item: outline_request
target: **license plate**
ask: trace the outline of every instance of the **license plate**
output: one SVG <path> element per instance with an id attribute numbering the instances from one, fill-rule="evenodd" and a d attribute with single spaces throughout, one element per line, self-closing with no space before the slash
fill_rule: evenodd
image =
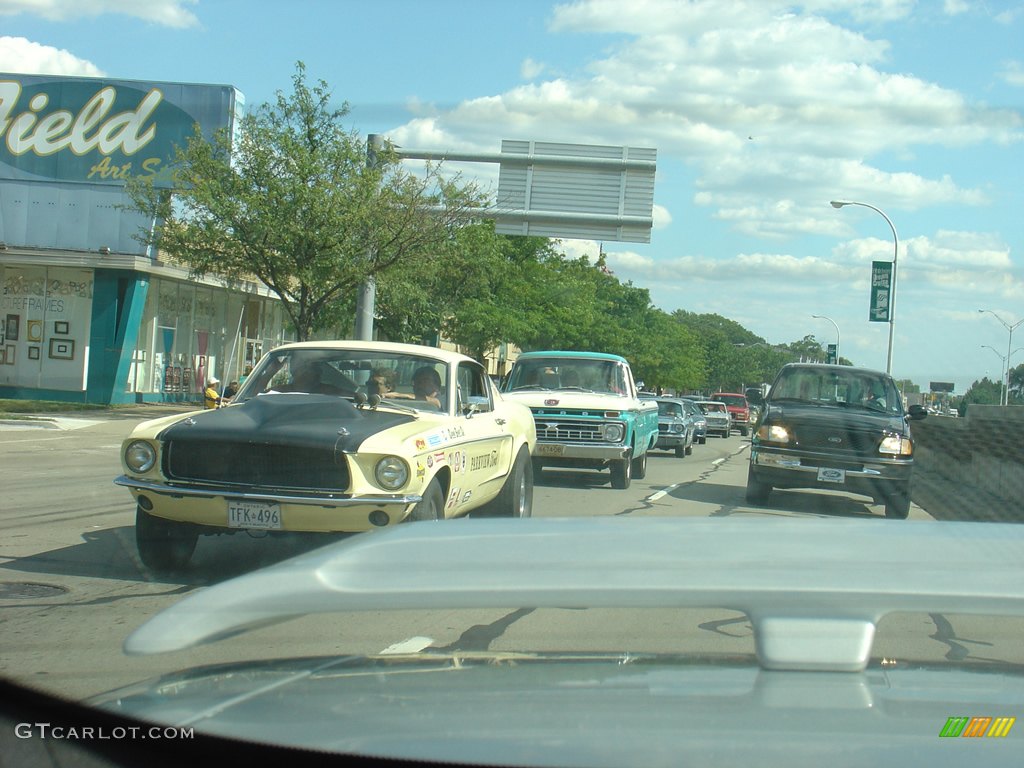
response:
<path id="1" fill-rule="evenodd" d="M 282 528 L 280 505 L 273 502 L 257 502 L 228 500 L 228 527 L 237 528 L 271 530 L 278 530 Z"/>
<path id="2" fill-rule="evenodd" d="M 537 444 L 535 451 L 535 454 L 539 456 L 562 456 L 564 452 L 564 446 L 556 444 Z"/>
<path id="3" fill-rule="evenodd" d="M 820 482 L 834 483 L 841 484 L 845 482 L 845 470 L 834 468 L 819 467 L 817 474 L 817 480 Z"/>

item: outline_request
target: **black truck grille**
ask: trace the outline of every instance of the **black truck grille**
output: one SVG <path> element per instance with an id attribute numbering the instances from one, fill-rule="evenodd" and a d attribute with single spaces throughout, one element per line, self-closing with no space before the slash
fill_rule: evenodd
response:
<path id="1" fill-rule="evenodd" d="M 803 449 L 819 450 L 856 457 L 877 457 L 877 449 L 882 437 L 881 433 L 874 431 L 867 432 L 846 430 L 833 428 L 825 429 L 810 427 L 802 427 L 797 430 L 797 437 L 798 443 Z"/>
<path id="2" fill-rule="evenodd" d="M 348 490 L 349 480 L 347 465 L 341 456 L 336 463 L 333 451 L 296 446 L 221 442 L 197 442 L 177 440 L 165 444 L 163 472 L 170 481 L 206 482 L 251 487 L 334 491 Z"/>

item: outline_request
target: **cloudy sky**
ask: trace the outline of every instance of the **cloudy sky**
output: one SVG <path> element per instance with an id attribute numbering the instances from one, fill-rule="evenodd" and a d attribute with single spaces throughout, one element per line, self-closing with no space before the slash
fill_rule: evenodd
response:
<path id="1" fill-rule="evenodd" d="M 919 382 L 954 381 L 961 392 L 977 377 L 1000 378 L 1010 332 L 986 308 L 1010 325 L 1024 319 L 1024 0 L 691 0 L 611 0 L 478 2 L 474 0 L 291 0 L 0 0 L 0 70 L 235 85 L 251 107 L 289 88 L 296 60 L 352 105 L 351 126 L 363 133 L 382 133 L 405 147 L 496 152 L 504 138 L 655 147 L 659 154 L 651 244 L 604 243 L 609 263 L 618 277 L 647 288 L 661 309 L 720 313 L 776 344 L 812 335 L 824 342 L 835 342 L 833 319 L 840 329 L 842 354 L 860 365 L 885 368 L 888 325 L 868 322 L 870 262 L 893 258 L 893 234 L 883 216 L 866 207 L 831 208 L 830 199 L 859 201 L 883 210 L 900 238 L 893 374 Z M 1012 338 L 1012 364 L 1024 361 L 1024 324 Z M 568 253 L 597 254 L 597 242 L 563 241 Z M 493 168 L 469 164 L 464 170 L 492 181 Z"/>

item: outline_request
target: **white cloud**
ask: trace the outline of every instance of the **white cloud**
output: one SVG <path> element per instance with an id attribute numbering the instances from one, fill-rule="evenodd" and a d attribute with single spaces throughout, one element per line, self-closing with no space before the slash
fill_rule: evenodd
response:
<path id="1" fill-rule="evenodd" d="M 1017 87 L 1024 87 L 1024 65 L 1019 61 L 1011 60 L 1004 63 L 1000 76 L 1007 84 Z"/>
<path id="2" fill-rule="evenodd" d="M 1024 126 L 1019 112 L 971 104 L 958 92 L 916 76 L 887 70 L 891 42 L 841 25 L 843 19 L 871 19 L 868 30 L 880 30 L 884 21 L 905 18 L 915 10 L 912 0 L 807 0 L 796 15 L 793 3 L 776 0 L 724 3 L 707 0 L 635 0 L 624 14 L 620 0 L 595 0 L 556 6 L 549 27 L 560 33 L 604 33 L 626 35 L 590 64 L 585 72 L 526 84 L 497 95 L 474 99 L 436 117 L 434 141 L 462 141 L 451 147 L 482 146 L 498 125 L 502 134 L 588 143 L 658 147 L 660 167 L 680 161 L 696 173 L 696 204 L 712 207 L 714 216 L 743 234 L 779 239 L 805 234 L 834 234 L 843 230 L 821 203 L 838 195 L 876 200 L 882 205 L 912 211 L 939 203 L 978 206 L 990 203 L 984 192 L 914 159 L 930 147 L 961 148 L 987 143 L 1008 144 L 1024 140 Z M 880 157 L 905 159 L 904 167 L 884 169 Z M 1006 78 L 1019 78 L 1019 70 L 1008 64 Z"/>
<path id="3" fill-rule="evenodd" d="M 64 22 L 84 18 L 92 18 L 107 14 L 120 14 L 135 17 L 142 20 L 174 28 L 196 27 L 199 23 L 195 15 L 184 6 L 196 6 L 199 0 L 0 0 L 0 15 L 26 14 L 39 16 L 48 20 Z"/>
<path id="4" fill-rule="evenodd" d="M 547 67 L 542 63 L 527 57 L 521 64 L 520 69 L 520 74 L 523 79 L 529 80 L 533 80 L 544 72 Z"/>
<path id="5" fill-rule="evenodd" d="M 0 71 L 30 74 L 43 74 L 81 76 L 101 76 L 105 73 L 89 61 L 80 58 L 65 50 L 39 44 L 20 37 L 0 37 Z"/>

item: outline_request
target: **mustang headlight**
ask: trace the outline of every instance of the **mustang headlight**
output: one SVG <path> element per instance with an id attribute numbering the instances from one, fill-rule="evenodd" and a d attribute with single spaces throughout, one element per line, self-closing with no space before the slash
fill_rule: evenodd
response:
<path id="1" fill-rule="evenodd" d="M 756 436 L 760 442 L 779 444 L 789 444 L 791 437 L 787 429 L 781 425 L 762 425 L 757 431 Z"/>
<path id="2" fill-rule="evenodd" d="M 151 444 L 145 441 L 137 440 L 130 443 L 126 448 L 124 454 L 124 460 L 126 464 L 133 472 L 142 473 L 148 472 L 155 464 L 157 455 L 155 450 Z"/>
<path id="3" fill-rule="evenodd" d="M 612 423 L 604 425 L 604 439 L 610 442 L 620 442 L 623 438 L 625 433 L 624 426 L 618 423 Z"/>
<path id="4" fill-rule="evenodd" d="M 881 442 L 878 449 L 880 454 L 910 456 L 913 452 L 913 446 L 911 441 L 898 434 L 887 434 Z"/>
<path id="5" fill-rule="evenodd" d="M 387 456 L 378 461 L 375 468 L 375 476 L 377 484 L 382 488 L 394 491 L 404 486 L 409 478 L 409 472 L 408 465 L 401 458 L 393 456 Z"/>
<path id="6" fill-rule="evenodd" d="M 684 432 L 685 428 L 683 424 L 676 423 L 672 425 L 672 431 L 676 433 L 680 433 Z"/>

